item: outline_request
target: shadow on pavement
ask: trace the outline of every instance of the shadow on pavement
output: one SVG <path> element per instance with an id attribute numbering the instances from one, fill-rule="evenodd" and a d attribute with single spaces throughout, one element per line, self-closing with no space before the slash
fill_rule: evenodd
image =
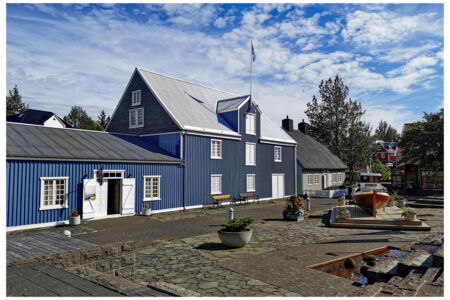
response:
<path id="1" fill-rule="evenodd" d="M 216 243 L 210 242 L 212 243 L 204 243 L 194 248 L 197 249 L 202 250 L 215 251 L 227 250 L 231 249 L 227 247 L 221 243 Z"/>
<path id="2" fill-rule="evenodd" d="M 360 243 L 374 243 L 387 242 L 391 241 L 388 239 L 357 239 L 353 240 L 341 240 L 318 243 L 314 243 L 317 244 L 341 244 Z"/>

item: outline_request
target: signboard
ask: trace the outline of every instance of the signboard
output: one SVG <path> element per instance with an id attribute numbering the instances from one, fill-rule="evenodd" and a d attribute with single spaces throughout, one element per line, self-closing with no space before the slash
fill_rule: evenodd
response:
<path id="1" fill-rule="evenodd" d="M 95 200 L 96 198 L 96 186 L 94 185 L 89 185 L 85 187 L 84 200 Z"/>

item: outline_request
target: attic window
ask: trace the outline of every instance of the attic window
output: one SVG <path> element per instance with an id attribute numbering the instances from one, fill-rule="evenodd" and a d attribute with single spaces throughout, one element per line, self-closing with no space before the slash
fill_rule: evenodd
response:
<path id="1" fill-rule="evenodd" d="M 132 106 L 139 105 L 141 104 L 141 90 L 137 90 L 132 92 Z"/>
<path id="2" fill-rule="evenodd" d="M 246 115 L 246 134 L 256 135 L 256 125 L 255 119 L 256 121 L 256 115 L 254 114 L 250 114 L 250 113 Z"/>
<path id="3" fill-rule="evenodd" d="M 129 110 L 129 128 L 133 128 L 142 127 L 144 126 L 144 108 L 139 108 L 135 109 Z"/>
<path id="4" fill-rule="evenodd" d="M 282 162 L 282 147 L 280 146 L 274 146 L 274 161 L 277 162 Z"/>

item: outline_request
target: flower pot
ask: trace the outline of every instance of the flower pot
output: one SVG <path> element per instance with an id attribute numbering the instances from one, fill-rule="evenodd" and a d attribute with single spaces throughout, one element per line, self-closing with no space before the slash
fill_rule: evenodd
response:
<path id="1" fill-rule="evenodd" d="M 341 201 L 338 201 L 338 206 L 345 206 L 345 200 Z"/>
<path id="2" fill-rule="evenodd" d="M 224 245 L 230 248 L 240 248 L 248 244 L 249 243 L 252 236 L 253 231 L 250 229 L 245 229 L 245 230 L 237 232 L 229 232 L 221 230 L 218 231 L 218 234 L 219 238 Z"/>
<path id="3" fill-rule="evenodd" d="M 294 215 L 286 214 L 285 216 L 284 214 L 284 219 L 290 221 L 300 221 L 304 220 L 304 216 L 302 215 Z"/>
<path id="4" fill-rule="evenodd" d="M 414 214 L 409 214 L 411 215 L 406 215 L 405 218 L 406 221 L 413 221 L 417 220 L 416 215 Z"/>
<path id="5" fill-rule="evenodd" d="M 396 202 L 394 201 L 389 201 L 387 204 L 388 207 L 392 207 L 396 206 Z"/>
<path id="6" fill-rule="evenodd" d="M 80 225 L 80 221 L 81 221 L 79 214 L 78 216 L 71 216 L 69 219 L 69 225 L 73 226 L 78 225 Z"/>
<path id="7" fill-rule="evenodd" d="M 350 214 L 338 214 L 337 218 L 340 219 L 346 219 L 350 218 Z"/>
<path id="8" fill-rule="evenodd" d="M 142 211 L 142 215 L 147 216 L 151 214 L 151 208 L 143 208 Z"/>

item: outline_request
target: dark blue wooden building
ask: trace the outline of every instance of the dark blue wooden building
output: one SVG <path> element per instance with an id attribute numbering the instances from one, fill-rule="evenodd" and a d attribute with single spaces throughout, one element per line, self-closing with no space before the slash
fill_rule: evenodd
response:
<path id="1" fill-rule="evenodd" d="M 255 193 L 262 199 L 280 198 L 296 193 L 296 142 L 262 110 L 250 96 L 240 96 L 145 70 L 135 69 L 105 132 L 55 128 L 7 123 L 7 226 L 19 226 L 35 224 L 53 224 L 68 220 L 71 210 L 78 210 L 84 219 L 139 213 L 145 203 L 149 203 L 153 211 L 159 212 L 200 207 L 210 205 L 212 195 L 229 194 L 234 197 L 245 192 Z"/>

